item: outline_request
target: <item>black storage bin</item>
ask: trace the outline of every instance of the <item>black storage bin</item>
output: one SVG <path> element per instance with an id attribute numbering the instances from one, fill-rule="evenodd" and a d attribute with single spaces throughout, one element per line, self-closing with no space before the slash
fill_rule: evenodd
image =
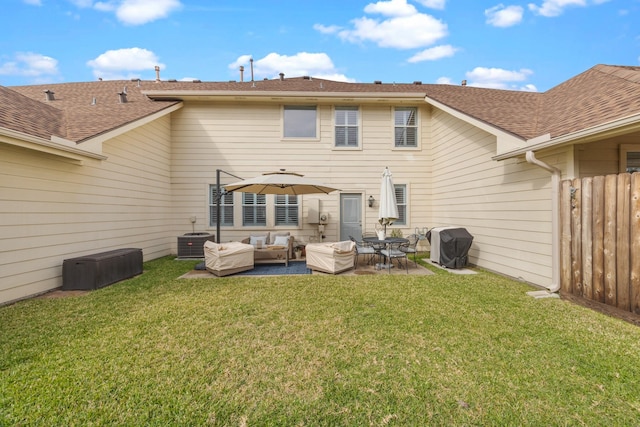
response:
<path id="1" fill-rule="evenodd" d="M 141 249 L 133 248 L 125 248 L 64 260 L 63 263 L 63 290 L 94 290 L 134 276 L 142 273 L 143 256 Z"/>
<path id="2" fill-rule="evenodd" d="M 216 235 L 204 232 L 196 232 L 194 233 L 187 233 L 183 236 L 179 236 L 177 241 L 178 247 L 178 258 L 204 258 L 204 243 L 207 241 L 215 241 L 215 236 Z"/>

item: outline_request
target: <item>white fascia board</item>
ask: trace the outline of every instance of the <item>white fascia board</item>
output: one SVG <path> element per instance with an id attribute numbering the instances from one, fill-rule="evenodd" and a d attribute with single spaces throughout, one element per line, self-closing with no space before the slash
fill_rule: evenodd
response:
<path id="1" fill-rule="evenodd" d="M 103 160 L 107 158 L 101 154 L 77 148 L 73 142 L 58 137 L 52 136 L 51 140 L 47 140 L 43 138 L 35 137 L 31 135 L 7 129 L 0 128 L 0 143 L 3 143 L 43 153 L 45 153 L 72 160 L 79 163 L 88 158 Z"/>
<path id="2" fill-rule="evenodd" d="M 491 159 L 496 160 L 502 160 L 525 155 L 527 151 L 532 151 L 536 152 L 543 149 L 578 143 L 585 143 L 600 139 L 612 137 L 622 134 L 640 130 L 640 114 L 636 114 L 626 117 L 560 136 L 556 138 L 551 138 L 549 134 L 544 135 L 528 140 L 526 147 L 499 154 Z"/>
<path id="3" fill-rule="evenodd" d="M 430 98 L 428 96 L 424 98 L 427 103 L 441 110 L 486 132 L 495 136 L 497 144 L 496 151 L 499 154 L 509 150 L 514 150 L 522 148 L 527 141 L 497 127 L 475 118 Z"/>
<path id="4" fill-rule="evenodd" d="M 171 113 L 183 107 L 183 103 L 179 103 L 155 113 L 124 125 L 79 142 L 80 145 L 92 151 L 95 150 L 102 152 L 102 143 L 106 141 L 121 135 L 134 129 L 154 121 L 159 118 Z"/>
<path id="5" fill-rule="evenodd" d="M 150 90 L 141 92 L 152 99 L 178 99 L 187 100 L 191 99 L 206 100 L 224 99 L 235 100 L 266 100 L 270 101 L 287 100 L 337 100 L 341 101 L 348 100 L 365 100 L 370 101 L 393 102 L 422 101 L 424 98 L 424 94 L 419 92 L 326 92 L 312 91 L 308 92 L 280 91 L 237 91 L 193 90 L 177 91 L 173 90 L 169 91 L 165 90 Z"/>

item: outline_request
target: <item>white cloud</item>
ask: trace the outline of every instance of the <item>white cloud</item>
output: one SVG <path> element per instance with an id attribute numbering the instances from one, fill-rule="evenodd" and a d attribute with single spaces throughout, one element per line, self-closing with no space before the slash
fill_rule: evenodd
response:
<path id="1" fill-rule="evenodd" d="M 376 3 L 372 3 L 365 6 L 364 11 L 371 14 L 377 13 L 386 16 L 409 16 L 417 13 L 416 8 L 412 5 L 408 4 L 405 0 L 389 0 L 387 1 L 380 1 Z"/>
<path id="2" fill-rule="evenodd" d="M 428 15 L 422 14 L 416 14 L 411 16 L 404 16 L 382 21 L 373 20 L 365 17 L 354 20 L 354 29 L 341 31 L 337 34 L 343 39 L 352 42 L 372 41 L 381 47 L 404 49 L 418 48 L 430 45 L 447 35 L 447 26 L 440 21 Z"/>
<path id="3" fill-rule="evenodd" d="M 442 45 L 438 46 L 424 50 L 414 55 L 408 59 L 408 62 L 415 63 L 425 61 L 431 61 L 453 56 L 459 49 L 454 47 L 450 45 Z"/>
<path id="4" fill-rule="evenodd" d="M 466 73 L 469 86 L 500 89 L 522 90 L 531 91 L 537 91 L 536 87 L 532 84 L 526 84 L 523 86 L 518 86 L 518 83 L 526 81 L 534 72 L 528 69 L 521 69 L 517 71 L 513 71 L 496 68 L 477 67 Z"/>
<path id="5" fill-rule="evenodd" d="M 168 17 L 170 13 L 180 9 L 182 6 L 180 0 L 108 0 L 102 1 L 84 0 L 68 0 L 79 8 L 92 8 L 102 12 L 115 13 L 117 19 L 121 22 L 127 25 L 142 25 L 160 19 Z"/>
<path id="6" fill-rule="evenodd" d="M 426 7 L 434 9 L 443 10 L 445 7 L 446 0 L 416 0 L 418 3 Z"/>
<path id="7" fill-rule="evenodd" d="M 254 80 L 260 80 L 266 78 L 278 78 L 280 73 L 284 73 L 286 78 L 305 76 L 309 76 L 339 81 L 354 81 L 343 74 L 339 73 L 329 56 L 324 53 L 313 53 L 301 52 L 291 56 L 283 55 L 275 53 L 270 53 L 264 57 L 253 61 Z M 245 77 L 250 69 L 250 55 L 242 55 L 227 67 L 231 70 L 237 70 L 241 65 L 245 67 Z"/>
<path id="8" fill-rule="evenodd" d="M 351 21 L 353 27 L 342 29 L 336 26 L 328 26 L 317 24 L 313 27 L 319 32 L 336 34 L 342 39 L 352 43 L 373 42 L 380 47 L 404 49 L 422 48 L 434 44 L 449 33 L 446 24 L 430 15 L 418 12 L 414 6 L 407 4 L 407 0 L 388 0 L 370 4 L 365 7 L 365 12 L 384 15 L 382 19 L 365 17 L 357 18 Z"/>
<path id="9" fill-rule="evenodd" d="M 113 80 L 137 78 L 141 77 L 140 71 L 147 71 L 152 74 L 156 65 L 163 69 L 165 66 L 159 62 L 158 57 L 152 52 L 148 50 L 135 47 L 116 50 L 110 50 L 87 62 L 88 66 L 93 69 L 93 73 L 96 78 L 101 78 L 105 80 Z"/>
<path id="10" fill-rule="evenodd" d="M 524 9 L 520 6 L 506 6 L 500 4 L 484 11 L 487 18 L 486 23 L 496 27 L 509 27 L 520 23 L 522 20 Z"/>
<path id="11" fill-rule="evenodd" d="M 445 84 L 450 85 L 454 84 L 451 78 L 447 77 L 441 77 L 436 80 L 436 84 Z"/>
<path id="12" fill-rule="evenodd" d="M 601 4 L 607 1 L 597 0 L 544 0 L 540 6 L 539 6 L 531 2 L 528 6 L 531 11 L 537 14 L 547 17 L 555 17 L 561 15 L 567 7 L 584 7 L 593 4 Z"/>
<path id="13" fill-rule="evenodd" d="M 315 24 L 314 23 L 313 28 L 317 31 L 324 34 L 334 34 L 342 30 L 342 27 L 335 25 L 327 26 L 320 24 Z"/>
<path id="14" fill-rule="evenodd" d="M 55 59 L 38 53 L 27 52 L 23 53 L 21 52 L 15 54 L 13 59 L 0 64 L 0 75 L 5 75 L 26 76 L 31 78 L 38 82 L 50 81 L 52 77 L 57 76 L 59 72 L 57 67 L 59 62 Z"/>
<path id="15" fill-rule="evenodd" d="M 165 18 L 172 12 L 181 8 L 182 6 L 179 0 L 124 0 L 116 10 L 116 16 L 123 23 L 131 25 L 140 25 L 160 19 Z"/>

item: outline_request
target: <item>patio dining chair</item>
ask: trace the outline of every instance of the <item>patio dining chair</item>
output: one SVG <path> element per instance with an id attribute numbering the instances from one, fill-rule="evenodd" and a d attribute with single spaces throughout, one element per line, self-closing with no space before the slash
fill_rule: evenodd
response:
<path id="1" fill-rule="evenodd" d="M 363 241 L 357 241 L 353 236 L 349 236 L 350 240 L 355 243 L 355 250 L 356 248 L 355 257 L 355 269 L 357 269 L 358 263 L 359 256 L 363 254 L 366 261 L 367 259 L 367 263 L 373 263 L 376 254 L 375 250 L 373 246 Z"/>
<path id="2" fill-rule="evenodd" d="M 402 266 L 400 259 L 404 258 L 404 262 L 407 274 L 408 274 L 408 261 L 407 252 L 403 250 L 409 243 L 393 243 L 388 246 L 388 248 L 382 249 L 380 252 L 381 255 L 386 258 L 387 269 L 390 275 L 391 271 L 391 266 L 394 259 L 396 259 L 400 269 Z"/>
<path id="3" fill-rule="evenodd" d="M 417 245 L 419 240 L 419 236 L 416 234 L 412 234 L 407 237 L 409 241 L 407 245 L 402 247 L 400 247 L 400 249 L 408 254 L 413 254 L 413 260 L 416 267 L 417 267 L 417 263 L 416 259 L 417 253 Z"/>

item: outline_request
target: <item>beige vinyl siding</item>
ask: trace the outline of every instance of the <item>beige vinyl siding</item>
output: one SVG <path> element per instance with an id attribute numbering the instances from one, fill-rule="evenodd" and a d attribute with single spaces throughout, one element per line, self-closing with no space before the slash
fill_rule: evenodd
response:
<path id="1" fill-rule="evenodd" d="M 170 189 L 169 154 L 170 117 L 165 117 L 104 143 L 102 153 L 109 158 L 103 161 L 88 159 L 79 164 L 58 157 L 0 144 L 0 199 L 2 203 L 0 227 L 0 302 L 7 302 L 62 286 L 62 264 L 64 259 L 125 247 L 142 248 L 145 260 L 169 254 L 170 246 L 166 231 L 169 224 Z"/>
<path id="2" fill-rule="evenodd" d="M 196 231 L 215 232 L 215 226 L 208 227 L 208 184 L 215 184 L 215 173 L 218 168 L 243 178 L 248 178 L 283 168 L 336 187 L 347 193 L 363 193 L 363 229 L 373 231 L 377 219 L 378 205 L 373 208 L 367 207 L 365 199 L 371 194 L 378 200 L 381 176 L 385 165 L 391 169 L 396 183 L 406 185 L 410 196 L 409 221 L 403 232 L 407 234 L 412 227 L 426 225 L 429 205 L 425 184 L 426 150 L 393 150 L 393 118 L 391 105 L 360 105 L 362 128 L 362 149 L 354 150 L 334 149 L 333 105 L 318 105 L 319 139 L 282 139 L 282 105 L 289 102 L 256 104 L 188 102 L 181 110 L 173 114 L 172 138 L 174 213 L 177 235 L 192 231 L 189 216 L 197 215 Z M 305 217 L 307 210 L 305 200 L 321 199 L 321 211 L 329 213 L 329 222 L 325 228 L 326 242 L 339 238 L 339 191 L 326 195 L 308 195 L 303 197 L 301 204 L 303 215 L 298 228 L 278 227 L 290 231 L 298 240 L 307 241 L 317 234 L 316 226 L 306 223 Z M 222 227 L 221 241 L 240 239 L 259 229 L 242 227 L 237 209 L 234 228 Z M 423 138 L 429 135 L 429 114 L 426 106 L 420 106 L 420 123 Z M 222 184 L 227 184 L 237 180 L 222 173 Z M 240 207 L 240 195 L 235 195 L 235 205 Z M 270 223 L 266 229 L 276 229 Z M 272 197 L 268 197 L 269 211 Z"/>
<path id="3" fill-rule="evenodd" d="M 619 173 L 620 151 L 620 145 L 627 144 L 640 144 L 640 133 L 633 133 L 592 143 L 578 145 L 574 146 L 576 163 L 578 171 L 577 177 L 588 177 Z"/>
<path id="4" fill-rule="evenodd" d="M 479 266 L 530 282 L 542 285 L 548 284 L 551 279 L 551 178 L 548 172 L 520 160 L 492 161 L 496 146 L 495 137 L 441 111 L 435 111 L 433 123 L 433 221 L 432 226 L 458 226 L 466 228 L 475 238 L 470 252 L 470 261 Z M 561 155 L 544 161 L 564 161 Z"/>

